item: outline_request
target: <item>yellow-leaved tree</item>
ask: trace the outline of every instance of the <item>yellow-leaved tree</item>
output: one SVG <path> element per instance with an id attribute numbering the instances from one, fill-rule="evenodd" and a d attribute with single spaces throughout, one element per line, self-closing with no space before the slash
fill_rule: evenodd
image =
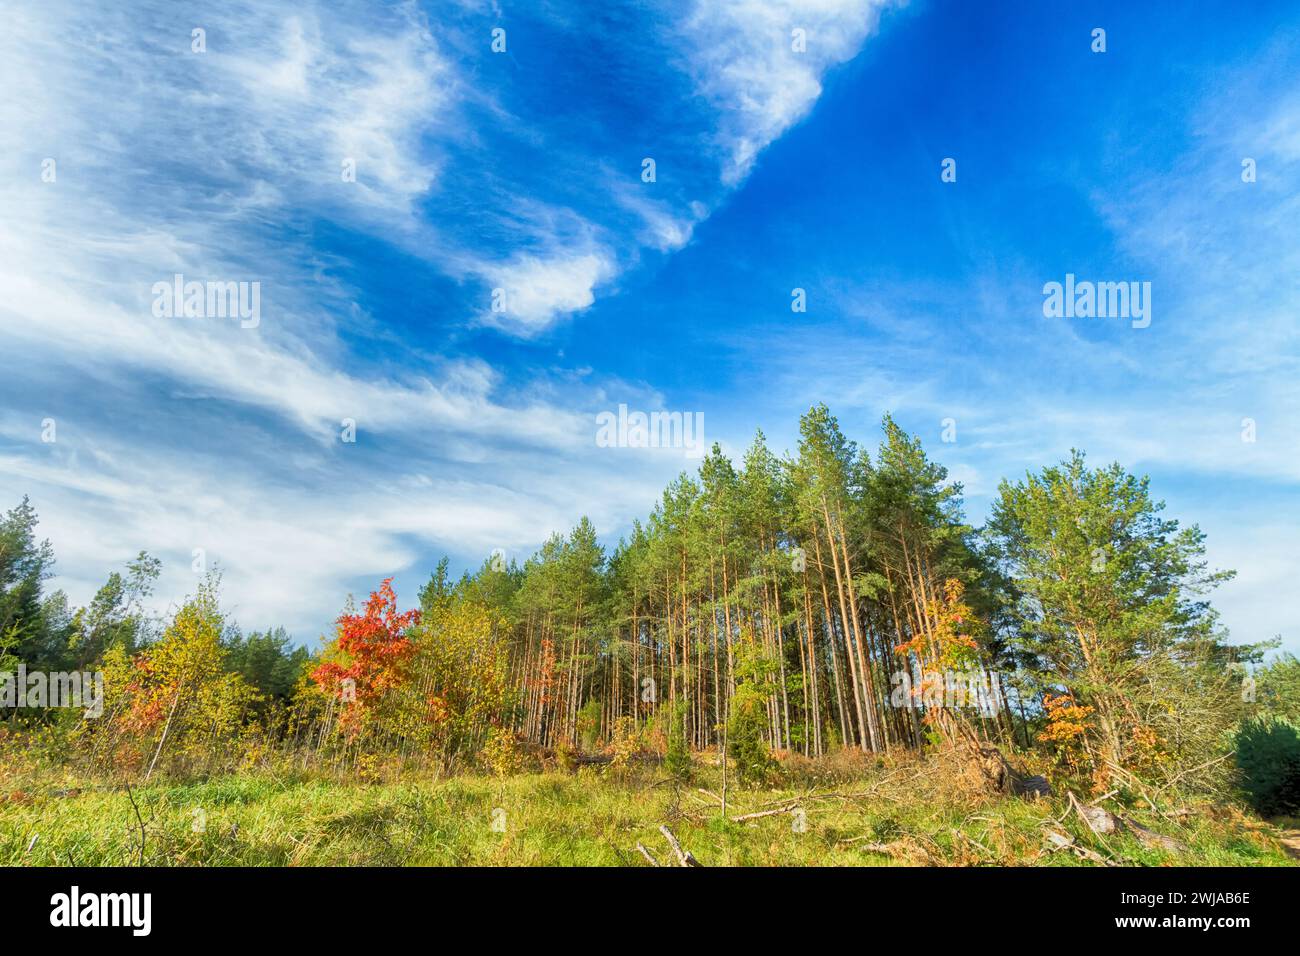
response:
<path id="1" fill-rule="evenodd" d="M 495 760 L 507 759 L 511 741 L 509 730 L 515 694 L 509 678 L 506 621 L 481 601 L 459 597 L 427 613 L 414 633 L 415 655 L 412 668 L 415 692 L 404 711 L 413 731 L 425 733 L 432 753 L 447 767 L 478 752 L 491 735 Z"/>
<path id="2" fill-rule="evenodd" d="M 134 656 L 127 667 L 122 659 L 110 663 L 107 684 L 109 724 L 102 731 L 110 740 L 123 770 L 143 769 L 146 780 L 165 763 L 193 770 L 199 762 L 209 766 L 223 757 L 223 748 L 233 754 L 238 751 L 241 726 L 257 694 L 239 675 L 224 670 L 223 662 L 226 652 L 221 641 L 225 620 L 219 606 L 216 580 L 209 580 L 177 611 L 159 641 Z"/>

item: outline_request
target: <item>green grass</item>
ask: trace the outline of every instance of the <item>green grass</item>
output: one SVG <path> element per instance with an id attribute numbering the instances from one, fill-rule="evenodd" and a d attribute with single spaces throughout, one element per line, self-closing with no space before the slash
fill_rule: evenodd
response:
<path id="1" fill-rule="evenodd" d="M 192 784 L 157 783 L 131 791 L 144 823 L 143 859 L 146 865 L 264 866 L 453 865 L 566 866 L 649 865 L 635 849 L 640 841 L 666 866 L 674 861 L 659 826 L 666 823 L 702 865 L 768 866 L 853 865 L 1091 865 L 1072 852 L 1045 852 L 1044 825 L 1050 825 L 1103 856 L 1130 865 L 1283 865 L 1293 863 L 1277 841 L 1281 831 L 1232 807 L 1198 806 L 1175 820 L 1130 808 L 1126 813 L 1186 846 L 1182 853 L 1144 847 L 1127 833 L 1099 839 L 1087 831 L 1061 800 L 983 799 L 976 803 L 910 799 L 894 790 L 890 796 L 848 797 L 803 789 L 733 790 L 729 807 L 731 817 L 801 799 L 807 826 L 802 833 L 788 812 L 740 823 L 720 818 L 716 801 L 695 788 L 719 789 L 715 771 L 705 768 L 690 786 L 676 787 L 650 770 L 628 779 L 614 779 L 595 772 L 531 774 L 505 778 L 470 776 L 379 784 L 245 774 Z M 104 787 L 66 795 L 25 790 L 0 796 L 0 865 L 134 866 L 141 858 L 140 824 L 125 789 Z M 835 785 L 837 794 L 861 792 L 869 780 Z M 503 832 L 493 829 L 494 809 L 502 811 Z M 195 832 L 196 808 L 202 810 L 206 827 Z"/>

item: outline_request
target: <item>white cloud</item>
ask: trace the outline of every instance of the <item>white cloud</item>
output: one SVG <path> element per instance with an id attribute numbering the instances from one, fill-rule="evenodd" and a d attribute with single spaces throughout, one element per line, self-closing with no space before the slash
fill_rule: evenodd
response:
<path id="1" fill-rule="evenodd" d="M 465 124 L 497 104 L 455 61 L 454 29 L 431 28 L 415 4 L 233 3 L 192 11 L 166 3 L 84 5 L 49 0 L 8 10 L 0 42 L 0 122 L 15 147 L 0 154 L 0 332 L 10 379 L 0 420 L 0 495 L 11 501 L 31 492 L 59 560 L 59 583 L 84 602 L 107 573 L 144 547 L 166 558 L 165 604 L 193 589 L 189 553 L 198 546 L 226 568 L 227 593 L 247 627 L 283 622 L 300 631 L 337 610 L 347 580 L 403 570 L 429 549 L 526 552 L 585 512 L 609 531 L 646 510 L 683 459 L 595 448 L 593 412 L 625 398 L 623 384 L 534 378 L 515 382 L 478 359 L 432 357 L 368 315 L 312 235 L 322 223 L 366 242 L 388 242 L 456 281 L 512 290 L 514 313 L 487 320 L 525 339 L 592 305 L 647 248 L 669 253 L 685 245 L 709 206 L 687 194 L 623 192 L 577 211 L 551 196 L 534 196 Z M 796 67 L 797 98 L 788 101 L 764 79 L 772 54 L 757 41 L 732 47 L 712 86 L 719 135 L 753 154 L 811 106 L 816 77 Z M 229 321 L 156 318 L 150 311 L 151 286 L 179 272 L 189 279 L 261 282 L 263 316 L 256 330 Z M 841 31 L 807 62 L 814 73 L 849 54 L 851 23 L 829 12 L 810 19 L 810 51 L 821 29 Z M 39 445 L 36 424 L 57 405 L 59 443 Z M 360 444 L 340 456 L 337 435 L 342 418 L 356 419 Z M 208 53 L 190 52 L 190 29 L 206 28 Z M 351 341 L 382 336 L 385 349 L 358 354 Z M 452 327 L 485 318 L 476 307 L 445 318 Z M 41 182 L 41 160 L 57 160 L 57 181 Z M 357 162 L 357 183 L 342 182 L 341 163 Z M 450 172 L 476 187 L 449 191 Z M 18 380 L 42 382 L 42 390 L 19 393 Z M 738 85 L 753 81 L 753 99 L 738 98 Z M 442 224 L 466 220 L 475 226 L 457 233 Z"/>
<path id="2" fill-rule="evenodd" d="M 821 80 L 827 69 L 853 58 L 877 24 L 881 10 L 889 5 L 888 0 L 700 0 L 683 29 L 691 48 L 690 69 L 703 95 L 720 110 L 717 139 L 728 155 L 721 179 L 730 186 L 747 176 L 760 151 L 808 113 L 822 91 Z M 805 52 L 794 51 L 793 30 L 804 30 Z"/>
<path id="3" fill-rule="evenodd" d="M 249 145 L 260 151 L 259 166 L 292 171 L 299 182 L 322 187 L 340 181 L 344 159 L 355 161 L 357 190 L 367 203 L 410 214 L 410 202 L 430 189 L 436 172 L 420 152 L 419 135 L 447 120 L 457 85 L 450 67 L 439 55 L 431 33 L 412 12 L 398 21 L 395 32 L 360 33 L 353 22 L 332 25 L 333 31 L 347 36 L 326 37 L 315 13 L 287 16 L 280 10 L 253 29 L 243 24 L 236 51 L 213 59 L 215 76 L 204 76 L 204 94 L 224 99 L 239 96 L 240 123 L 248 123 L 249 106 L 255 122 Z M 334 193 L 348 198 L 350 190 Z"/>
<path id="4" fill-rule="evenodd" d="M 615 268 L 603 249 L 570 255 L 557 254 L 546 258 L 524 255 L 505 265 L 483 267 L 484 278 L 492 285 L 494 301 L 502 308 L 488 310 L 483 317 L 484 322 L 527 336 L 550 325 L 559 313 L 571 313 L 587 308 L 594 302 L 596 286 L 612 276 Z"/>
<path id="5" fill-rule="evenodd" d="M 553 531 L 568 529 L 585 513 L 607 534 L 624 525 L 628 515 L 643 514 L 682 461 L 670 455 L 595 447 L 593 417 L 582 416 L 574 450 L 564 456 L 498 444 L 494 434 L 465 438 L 472 454 L 463 454 L 435 431 L 423 447 L 419 437 L 408 435 L 398 456 L 384 456 L 364 434 L 357 445 L 313 450 L 288 443 L 258 448 L 237 435 L 212 434 L 207 445 L 170 455 L 164 445 L 88 427 L 74 419 L 61 419 L 56 444 L 39 444 L 39 426 L 7 416 L 0 420 L 0 464 L 0 495 L 11 504 L 29 493 L 41 519 L 38 534 L 51 540 L 57 561 L 54 586 L 66 589 L 75 603 L 86 603 L 108 574 L 144 548 L 164 560 L 164 573 L 154 606 L 160 611 L 181 602 L 199 580 L 190 568 L 194 549 L 203 548 L 208 567 L 220 565 L 228 604 L 244 628 L 283 624 L 303 640 L 338 610 L 353 581 L 376 583 L 384 576 L 407 573 L 419 584 L 430 571 L 429 556 L 445 552 L 472 565 L 500 546 L 510 555 L 527 556 Z M 291 470 L 268 468 L 267 457 L 293 463 Z M 161 432 L 168 423 L 161 414 L 150 424 Z M 447 458 L 468 459 L 448 468 Z"/>

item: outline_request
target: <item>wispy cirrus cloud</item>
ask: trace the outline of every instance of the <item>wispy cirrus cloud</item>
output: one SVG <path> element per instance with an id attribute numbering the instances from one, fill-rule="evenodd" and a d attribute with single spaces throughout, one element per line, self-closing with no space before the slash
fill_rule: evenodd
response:
<path id="1" fill-rule="evenodd" d="M 489 360 L 455 343 L 487 324 L 510 339 L 533 340 L 618 288 L 619 278 L 646 256 L 676 253 L 739 180 L 735 149 L 743 139 L 746 162 L 810 108 L 817 77 L 865 37 L 861 5 L 811 5 L 810 55 L 782 67 L 768 44 L 786 33 L 778 15 L 731 12 L 726 63 L 703 61 L 702 32 L 716 28 L 705 5 L 648 23 L 626 50 L 632 58 L 681 41 L 680 23 L 695 31 L 683 61 L 645 55 L 651 86 L 681 99 L 654 104 L 631 154 L 617 141 L 592 142 L 582 122 L 601 120 L 601 103 L 569 95 L 576 122 L 558 123 L 530 97 L 551 75 L 528 64 L 544 43 L 541 21 L 510 19 L 511 54 L 492 54 L 489 34 L 502 12 L 478 5 L 280 3 L 79 5 L 54 0 L 8 8 L 0 38 L 0 124 L 17 148 L 0 159 L 0 332 L 10 373 L 0 385 L 0 494 L 32 494 L 60 559 L 60 582 L 84 601 L 106 572 L 145 547 L 166 558 L 166 598 L 176 601 L 193 583 L 188 556 L 198 547 L 225 568 L 228 595 L 253 624 L 279 620 L 304 629 L 326 617 L 352 579 L 404 569 L 439 548 L 469 559 L 496 546 L 523 552 L 585 512 L 612 529 L 643 510 L 682 461 L 670 453 L 597 454 L 591 413 L 637 395 L 649 409 L 664 399 L 634 382 Z M 259 282 L 263 317 L 254 329 L 214 318 L 180 319 L 153 314 L 152 288 L 181 274 L 186 280 Z M 390 283 L 442 280 L 432 328 L 392 324 Z M 752 103 L 747 81 L 779 66 L 800 84 L 798 101 L 781 99 L 772 80 Z M 550 35 L 580 39 L 589 24 L 550 18 Z M 377 256 L 391 259 L 397 276 L 357 269 Z M 641 182 L 641 155 L 657 157 L 659 181 Z M 58 442 L 43 445 L 38 437 L 46 417 L 58 422 Z M 356 422 L 357 444 L 339 444 L 343 421 Z M 490 310 L 495 288 L 509 292 L 507 313 Z M 629 75 L 626 96 L 645 95 Z M 67 32 L 73 17 L 94 29 Z"/>
<path id="2" fill-rule="evenodd" d="M 690 50 L 686 68 L 695 80 L 702 95 L 719 109 L 720 117 L 715 140 L 725 156 L 720 176 L 725 184 L 735 185 L 747 175 L 762 150 L 807 114 L 822 92 L 822 79 L 827 70 L 856 56 L 866 38 L 874 31 L 884 8 L 899 5 L 888 0 L 735 0 L 715 3 L 705 1 L 694 5 L 682 31 Z"/>

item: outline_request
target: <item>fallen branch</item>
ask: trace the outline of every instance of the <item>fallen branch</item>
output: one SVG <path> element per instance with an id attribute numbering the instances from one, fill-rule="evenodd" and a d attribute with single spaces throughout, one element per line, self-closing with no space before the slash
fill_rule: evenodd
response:
<path id="1" fill-rule="evenodd" d="M 701 865 L 691 853 L 683 849 L 677 838 L 666 825 L 661 825 L 659 829 L 666 839 L 677 857 L 679 865 L 683 867 L 700 867 Z"/>
<path id="2" fill-rule="evenodd" d="M 1161 812 L 1144 785 L 1142 781 L 1129 771 L 1108 759 L 1104 761 L 1111 770 L 1126 778 L 1152 810 L 1157 813 Z"/>
<path id="3" fill-rule="evenodd" d="M 923 862 L 930 865 L 935 860 L 929 850 L 914 840 L 902 840 L 886 843 L 871 841 L 869 835 L 838 840 L 836 845 L 851 845 L 858 844 L 860 849 L 886 856 L 902 863 L 912 863 Z"/>
<path id="4" fill-rule="evenodd" d="M 636 844 L 636 848 L 650 863 L 653 867 L 660 867 L 661 865 L 650 852 L 642 843 L 638 842 Z"/>
<path id="5" fill-rule="evenodd" d="M 783 814 L 791 812 L 799 807 L 799 801 L 794 801 L 773 809 L 754 812 L 738 816 L 731 818 L 732 822 L 743 822 L 769 816 Z"/>
<path id="6" fill-rule="evenodd" d="M 963 831 L 955 828 L 950 828 L 953 837 L 963 839 L 980 850 L 991 860 L 996 859 L 996 855 L 987 847 L 982 843 Z"/>
<path id="7" fill-rule="evenodd" d="M 1171 852 L 1183 852 L 1187 849 L 1184 844 L 1173 838 L 1156 832 L 1136 822 L 1130 818 L 1122 818 L 1123 822 L 1133 833 L 1138 840 L 1146 847 L 1162 849 Z"/>
<path id="8" fill-rule="evenodd" d="M 891 856 L 896 855 L 891 845 L 875 842 L 868 842 L 861 848 L 869 851 Z M 864 836 L 859 837 L 847 838 L 838 841 L 839 844 L 844 845 L 852 844 L 870 840 L 872 837 Z"/>
<path id="9" fill-rule="evenodd" d="M 1048 840 L 1054 850 L 1070 850 L 1086 860 L 1108 866 L 1118 866 L 1119 864 L 1102 856 L 1094 851 L 1080 845 L 1071 837 L 1066 834 L 1047 828 L 1045 832 Z"/>
<path id="10" fill-rule="evenodd" d="M 608 754 L 574 754 L 569 757 L 570 762 L 575 766 L 598 765 L 607 765 L 613 762 L 615 756 Z M 660 764 L 663 760 L 662 756 L 653 753 L 639 752 L 628 756 L 627 760 L 631 762 L 651 764 Z"/>
<path id="11" fill-rule="evenodd" d="M 1197 766 L 1179 773 L 1162 786 L 1153 791 L 1156 798 L 1164 791 L 1172 786 L 1185 776 L 1207 768 L 1223 761 L 1236 754 L 1234 750 L 1205 762 Z"/>

